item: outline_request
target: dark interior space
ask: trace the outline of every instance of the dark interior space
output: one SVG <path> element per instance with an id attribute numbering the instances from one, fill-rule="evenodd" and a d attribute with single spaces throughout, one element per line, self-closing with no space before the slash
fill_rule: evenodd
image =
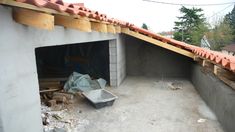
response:
<path id="1" fill-rule="evenodd" d="M 173 78 L 177 77 L 189 79 L 190 75 L 191 64 L 192 60 L 189 58 L 160 47 L 138 39 L 134 38 L 135 37 L 126 36 L 126 42 L 129 42 L 126 46 L 126 59 L 127 75 L 136 76 L 152 76 L 162 78 Z"/>
<path id="2" fill-rule="evenodd" d="M 74 44 L 58 46 L 43 47 L 37 48 L 35 50 L 36 56 L 37 70 L 39 79 L 48 78 L 65 78 L 69 77 L 69 75 L 75 71 L 76 72 L 83 74 L 88 74 L 94 79 L 98 78 L 102 78 L 109 82 L 109 48 L 108 41 L 101 41 L 97 42 L 93 42 Z"/>

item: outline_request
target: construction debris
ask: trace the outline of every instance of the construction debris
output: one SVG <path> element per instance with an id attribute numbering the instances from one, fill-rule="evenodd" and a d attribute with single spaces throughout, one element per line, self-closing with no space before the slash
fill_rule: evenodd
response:
<path id="1" fill-rule="evenodd" d="M 182 83 L 178 82 L 172 82 L 168 83 L 169 88 L 172 90 L 178 90 L 182 89 Z"/>
<path id="2" fill-rule="evenodd" d="M 79 118 L 77 113 L 73 111 L 73 112 L 67 109 L 65 109 L 58 111 L 54 111 L 49 107 L 46 106 L 42 104 L 41 108 L 42 114 L 41 118 L 42 116 L 43 126 L 44 132 L 77 132 L 77 131 L 82 129 L 83 128 L 90 123 L 89 122 L 88 120 L 79 119 Z"/>

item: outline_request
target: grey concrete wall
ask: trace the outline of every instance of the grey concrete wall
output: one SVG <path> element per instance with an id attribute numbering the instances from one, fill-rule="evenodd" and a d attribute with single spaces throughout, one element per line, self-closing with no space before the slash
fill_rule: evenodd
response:
<path id="1" fill-rule="evenodd" d="M 109 43 L 110 50 L 109 48 L 110 56 L 110 85 L 113 86 L 119 86 L 122 82 L 126 76 L 126 55 L 125 48 L 126 46 L 125 42 L 124 35 L 118 35 L 118 38 L 114 40 L 110 40 L 110 45 Z"/>
<path id="2" fill-rule="evenodd" d="M 235 127 L 234 122 L 235 124 L 235 91 L 221 81 L 211 73 L 207 72 L 201 68 L 201 66 L 197 64 L 193 64 L 192 67 L 192 71 L 191 78 L 192 82 L 199 93 L 204 100 L 211 109 L 213 110 L 222 126 L 226 132 L 233 132 L 235 131 Z"/>
<path id="3" fill-rule="evenodd" d="M 162 78 L 171 77 L 175 77 L 188 78 L 190 75 L 190 69 L 192 60 L 189 58 L 178 54 L 173 52 L 154 45 L 148 43 L 129 36 L 125 36 L 126 40 L 125 39 L 126 45 L 126 57 L 127 75 L 138 76 L 154 76 Z"/>
<path id="4" fill-rule="evenodd" d="M 117 35 L 99 33 L 97 32 L 86 33 L 75 30 L 69 29 L 65 29 L 62 27 L 56 26 L 54 30 L 50 31 L 37 29 L 32 27 L 25 26 L 14 22 L 11 16 L 11 8 L 0 6 L 0 23 L 1 27 L 0 34 L 0 62 L 1 66 L 0 71 L 0 132 L 42 132 L 42 127 L 40 113 L 40 106 L 39 89 L 37 75 L 35 55 L 34 51 L 36 47 L 59 45 L 65 44 L 78 43 L 116 39 Z"/>

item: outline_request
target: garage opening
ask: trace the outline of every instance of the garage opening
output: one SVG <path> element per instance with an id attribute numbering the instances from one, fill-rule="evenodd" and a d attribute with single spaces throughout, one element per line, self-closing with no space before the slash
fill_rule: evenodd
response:
<path id="1" fill-rule="evenodd" d="M 37 69 L 39 84 L 41 104 L 42 116 L 42 123 L 45 131 L 51 131 L 57 129 L 69 129 L 72 127 L 81 130 L 83 125 L 85 125 L 80 122 L 86 123 L 86 121 L 81 119 L 77 116 L 82 111 L 78 109 L 72 109 L 77 107 L 79 101 L 85 102 L 89 101 L 82 97 L 81 92 L 69 92 L 64 89 L 66 83 L 74 72 L 86 76 L 86 80 L 88 74 L 90 81 L 94 82 L 90 84 L 97 84 L 96 80 L 101 78 L 106 81 L 106 85 L 110 85 L 109 62 L 109 41 L 99 41 L 97 42 L 93 42 L 81 43 L 65 45 L 57 46 L 41 47 L 35 49 Z M 91 107 L 88 103 L 84 103 L 89 107 Z M 88 84 L 81 84 L 85 87 Z"/>
<path id="2" fill-rule="evenodd" d="M 109 50 L 108 41 L 101 41 L 97 42 L 94 42 L 84 43 L 56 46 L 44 47 L 36 48 L 36 58 L 38 77 L 40 81 L 40 79 L 51 78 L 68 78 L 68 77 L 71 73 L 76 72 L 83 74 L 89 74 L 92 78 L 96 79 L 97 78 L 102 78 L 109 82 Z"/>

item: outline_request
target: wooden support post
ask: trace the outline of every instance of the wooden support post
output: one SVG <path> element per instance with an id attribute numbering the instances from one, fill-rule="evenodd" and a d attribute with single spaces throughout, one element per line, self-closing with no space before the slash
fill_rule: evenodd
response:
<path id="1" fill-rule="evenodd" d="M 116 33 L 115 28 L 113 25 L 108 24 L 107 26 L 107 30 L 110 34 L 111 33 L 115 34 Z"/>
<path id="2" fill-rule="evenodd" d="M 26 25 L 35 27 L 37 28 L 50 30 L 54 29 L 54 17 L 55 16 L 44 13 L 42 13 L 35 11 L 24 9 L 14 9 L 13 12 L 13 19 L 18 23 Z"/>
<path id="3" fill-rule="evenodd" d="M 213 73 L 216 75 L 218 75 L 218 73 L 219 67 L 216 65 L 214 65 Z"/>
<path id="4" fill-rule="evenodd" d="M 92 30 L 99 32 L 107 33 L 107 25 L 105 23 L 95 22 L 91 22 L 91 26 Z"/>
<path id="5" fill-rule="evenodd" d="M 204 60 L 200 57 L 196 55 L 195 54 L 193 58 L 194 60 L 195 61 L 201 65 L 202 65 L 203 61 Z"/>
<path id="6" fill-rule="evenodd" d="M 88 18 L 84 17 L 83 17 L 76 19 L 72 17 L 65 16 L 59 15 L 55 15 L 55 24 L 58 25 L 63 26 L 67 28 L 71 28 L 80 30 L 81 31 L 87 32 L 91 32 L 91 23 Z"/>
<path id="7" fill-rule="evenodd" d="M 203 59 L 202 62 L 202 66 L 205 67 L 213 69 L 214 67 L 213 68 L 214 64 L 209 61 L 205 59 Z"/>
<path id="8" fill-rule="evenodd" d="M 194 55 L 194 59 L 193 57 L 194 61 L 202 61 L 202 58 L 198 57 L 200 56 Z"/>

